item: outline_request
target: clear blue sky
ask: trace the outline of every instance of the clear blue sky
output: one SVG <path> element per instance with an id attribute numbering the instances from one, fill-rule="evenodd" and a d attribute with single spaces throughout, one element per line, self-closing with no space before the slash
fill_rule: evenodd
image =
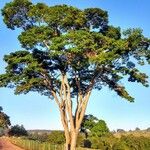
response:
<path id="1" fill-rule="evenodd" d="M 146 88 L 139 85 L 135 83 L 134 84 L 123 83 L 128 86 L 126 87 L 135 98 L 135 103 L 130 103 L 122 99 L 113 92 L 105 88 L 101 92 L 94 91 L 92 95 L 87 109 L 87 113 L 90 113 L 106 121 L 108 125 L 111 130 L 119 128 L 127 129 L 134 129 L 135 127 L 139 127 L 142 129 L 150 127 L 150 88 Z M 28 129 L 61 129 L 60 117 L 54 101 L 51 101 L 46 97 L 41 96 L 36 93 L 32 93 L 25 95 L 21 95 L 17 96 L 13 94 L 13 90 L 1 88 L 0 91 L 0 104 L 4 109 L 4 110 L 10 117 L 12 125 L 17 124 L 22 124 Z M 120 26 L 123 30 L 130 27 L 139 27 L 143 29 L 144 35 L 150 38 L 150 0 L 33 0 L 33 2 L 43 2 L 49 5 L 62 4 L 67 4 L 75 6 L 81 8 L 81 9 L 89 7 L 98 7 L 107 10 L 110 18 L 109 23 L 116 26 Z M 3 55 L 19 49 L 21 48 L 17 40 L 17 36 L 19 33 L 19 31 L 12 31 L 7 29 L 2 21 L 2 17 L 0 15 L 0 73 L 4 73 L 5 64 L 3 61 Z M 143 70 L 150 76 L 150 71 L 149 66 L 145 66 Z M 0 0 L 0 8 L 2 8 L 6 2 L 9 2 L 9 0 Z"/>

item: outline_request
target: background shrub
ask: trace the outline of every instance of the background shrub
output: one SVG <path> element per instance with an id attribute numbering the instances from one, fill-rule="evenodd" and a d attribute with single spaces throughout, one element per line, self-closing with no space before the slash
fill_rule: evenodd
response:
<path id="1" fill-rule="evenodd" d="M 28 133 L 22 124 L 20 127 L 19 125 L 15 125 L 11 127 L 8 133 L 9 136 L 27 136 L 28 134 Z"/>

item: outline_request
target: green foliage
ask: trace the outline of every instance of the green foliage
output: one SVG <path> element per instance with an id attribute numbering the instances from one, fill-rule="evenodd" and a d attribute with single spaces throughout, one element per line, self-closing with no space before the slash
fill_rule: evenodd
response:
<path id="1" fill-rule="evenodd" d="M 107 12 L 102 10 L 103 9 L 97 8 L 87 8 L 86 10 L 85 8 L 85 12 L 84 10 L 88 23 L 87 21 L 88 26 L 94 28 L 92 29 L 97 29 L 102 30 L 106 28 L 107 26 L 108 20 L 108 16 Z"/>
<path id="2" fill-rule="evenodd" d="M 96 149 L 109 150 L 111 150 L 111 148 L 110 144 L 106 141 L 104 141 L 100 139 L 97 137 L 92 137 L 90 138 L 91 144 L 92 142 L 91 148 Z"/>
<path id="3" fill-rule="evenodd" d="M 31 133 L 33 134 L 28 134 L 28 135 L 27 139 L 41 142 L 47 142 L 48 141 L 48 137 L 49 137 L 47 133 L 37 134 L 39 133 Z"/>
<path id="4" fill-rule="evenodd" d="M 84 134 L 80 133 L 77 138 L 77 147 L 84 147 L 84 142 L 85 138 Z"/>
<path id="5" fill-rule="evenodd" d="M 52 131 L 48 136 L 48 141 L 52 144 L 64 144 L 65 143 L 65 139 L 64 132 L 60 131 Z"/>
<path id="6" fill-rule="evenodd" d="M 11 123 L 8 115 L 3 112 L 3 109 L 0 105 L 0 128 L 4 128 L 2 129 L 7 128 L 11 125 Z"/>
<path id="7" fill-rule="evenodd" d="M 100 137 L 105 135 L 108 134 L 109 134 L 109 130 L 107 126 L 107 125 L 104 120 L 100 120 L 94 116 L 92 115 L 85 115 L 83 120 L 81 124 L 81 132 L 85 133 L 86 137 L 89 135 L 92 136 Z"/>
<path id="8" fill-rule="evenodd" d="M 139 136 L 137 137 L 132 135 L 124 136 L 120 137 L 122 138 L 116 138 L 112 135 L 108 135 L 100 137 L 89 137 L 88 139 L 84 139 L 84 138 L 83 134 L 80 134 L 77 141 L 77 146 L 83 148 L 87 149 L 87 148 L 91 149 L 91 148 L 95 149 L 104 150 L 150 150 L 150 137 L 145 137 Z M 61 142 L 48 142 L 47 139 L 42 141 L 42 140 L 34 140 L 36 139 L 34 138 L 24 137 L 22 138 L 14 138 L 12 139 L 12 143 L 13 143 L 27 149 L 39 150 L 44 149 L 42 150 L 47 150 L 48 148 L 53 150 L 54 149 L 58 149 L 63 150 L 64 148 L 63 141 L 60 145 L 59 143 Z M 42 135 L 38 134 L 36 136 L 35 134 L 36 138 L 37 139 L 41 139 L 42 136 L 48 136 L 49 138 L 49 135 Z M 51 139 L 53 140 L 53 141 L 58 139 L 57 136 L 56 137 L 56 138 L 53 135 Z M 61 134 L 59 133 L 58 132 L 54 134 L 57 135 Z M 80 148 L 76 148 L 78 149 L 80 150 Z M 57 145 L 52 145 L 55 144 Z M 39 135 L 39 138 L 38 137 Z"/>
<path id="9" fill-rule="evenodd" d="M 101 137 L 103 135 L 107 135 L 105 134 L 109 133 L 109 130 L 105 122 L 106 121 L 100 120 L 99 120 L 91 130 L 91 134 L 94 136 Z"/>
<path id="10" fill-rule="evenodd" d="M 120 141 L 118 142 L 117 142 L 113 145 L 112 150 L 129 150 L 129 149 L 124 142 Z"/>
<path id="11" fill-rule="evenodd" d="M 26 139 L 42 142 L 48 142 L 52 144 L 57 144 L 55 145 L 59 144 L 57 145 L 62 144 L 66 143 L 65 142 L 64 132 L 58 131 L 53 131 L 50 133 L 33 133 L 28 135 L 25 139 Z M 81 132 L 78 136 L 77 141 L 77 147 L 84 147 L 85 141 L 85 135 L 82 133 Z"/>
<path id="12" fill-rule="evenodd" d="M 106 30 L 103 34 L 107 36 L 108 37 L 113 38 L 117 40 L 121 38 L 120 28 L 118 28 L 120 27 L 116 28 L 112 26 L 108 26 Z"/>
<path id="13" fill-rule="evenodd" d="M 132 135 L 124 136 L 123 136 L 120 138 L 119 139 L 114 137 L 113 135 L 109 135 L 107 136 L 103 136 L 99 138 L 97 137 L 90 137 L 90 139 L 88 139 L 91 143 L 91 148 L 99 149 L 104 150 L 149 150 L 150 148 L 150 138 L 148 137 L 143 137 L 141 136 L 137 137 Z"/>
<path id="14" fill-rule="evenodd" d="M 150 146 L 150 139 L 145 137 L 136 137 L 132 135 L 128 135 L 130 136 L 123 136 L 121 137 L 121 141 L 124 141 L 125 143 L 129 149 L 130 150 L 149 150 Z"/>
<path id="15" fill-rule="evenodd" d="M 3 10 L 2 11 L 2 15 L 5 16 L 3 20 L 4 20 L 4 22 L 7 26 L 9 28 L 14 30 L 16 26 L 18 28 L 20 28 L 21 27 L 25 29 L 26 28 L 31 25 L 30 24 L 31 20 L 29 19 L 27 14 L 32 3 L 28 0 L 15 0 L 9 3 L 6 3 L 6 4 Z"/>
<path id="16" fill-rule="evenodd" d="M 23 125 L 19 126 L 20 125 L 15 125 L 13 126 L 12 126 L 8 133 L 10 136 L 18 136 L 16 137 L 23 136 L 27 136 L 28 134 L 26 130 Z"/>
<path id="17" fill-rule="evenodd" d="M 98 120 L 99 119 L 94 116 L 90 114 L 89 115 L 85 115 L 81 124 L 81 132 L 84 132 L 86 130 L 91 130 L 95 125 Z"/>
<path id="18" fill-rule="evenodd" d="M 38 42 L 39 46 L 43 46 L 43 47 L 45 46 L 41 44 L 43 43 L 40 41 L 48 40 L 55 35 L 52 35 L 55 33 L 53 33 L 54 31 L 53 30 L 48 28 L 49 27 L 45 27 L 44 25 L 39 27 L 34 27 L 30 29 L 29 28 L 26 32 L 22 32 L 20 36 L 18 38 L 22 45 L 22 47 L 24 47 L 28 49 L 33 48 Z"/>
<path id="19" fill-rule="evenodd" d="M 141 29 L 129 29 L 122 33 L 121 33 L 120 28 L 113 27 L 108 24 L 108 13 L 100 8 L 88 8 L 84 10 L 81 10 L 72 6 L 62 5 L 50 6 L 50 7 L 42 3 L 33 4 L 28 0 L 14 0 L 11 2 L 6 4 L 2 10 L 2 14 L 4 18 L 4 22 L 8 28 L 13 29 L 20 28 L 21 32 L 18 38 L 22 46 L 25 50 L 16 51 L 5 56 L 4 59 L 7 64 L 6 73 L 0 75 L 0 87 L 15 87 L 15 94 L 26 93 L 30 91 L 36 91 L 51 98 L 53 97 L 51 90 L 52 91 L 60 91 L 60 73 L 68 75 L 69 84 L 72 90 L 71 95 L 72 97 L 76 96 L 79 91 L 84 95 L 91 88 L 90 84 L 94 82 L 93 88 L 100 90 L 105 85 L 122 97 L 132 102 L 133 98 L 129 94 L 120 82 L 123 77 L 127 76 L 129 82 L 138 82 L 147 87 L 148 83 L 147 79 L 148 77 L 145 73 L 141 73 L 136 66 L 137 65 L 136 60 L 140 65 L 144 65 L 145 61 L 150 62 L 150 52 L 149 50 L 150 40 L 143 35 Z M 76 85 L 80 82 L 80 88 Z M 78 77 L 78 83 L 75 77 Z"/>

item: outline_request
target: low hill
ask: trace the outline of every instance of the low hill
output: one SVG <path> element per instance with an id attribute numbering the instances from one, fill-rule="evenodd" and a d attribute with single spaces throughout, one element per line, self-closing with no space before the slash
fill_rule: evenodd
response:
<path id="1" fill-rule="evenodd" d="M 141 136 L 145 137 L 149 137 L 150 139 L 150 131 L 148 130 L 137 130 L 139 131 L 135 130 L 134 131 L 130 131 L 118 132 L 113 133 L 113 134 L 116 138 L 120 138 L 121 136 L 125 136 L 132 135 L 137 137 L 141 137 Z"/>

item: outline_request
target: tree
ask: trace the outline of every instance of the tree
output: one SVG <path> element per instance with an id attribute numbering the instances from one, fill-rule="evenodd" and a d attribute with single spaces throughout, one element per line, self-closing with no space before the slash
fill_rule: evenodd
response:
<path id="1" fill-rule="evenodd" d="M 23 48 L 23 49 L 4 56 L 4 59 L 7 64 L 6 71 L 5 73 L 0 75 L 0 87 L 15 87 L 15 94 L 27 93 L 31 91 L 37 92 L 50 98 L 55 100 L 59 109 L 62 123 L 64 128 L 66 140 L 66 150 L 74 150 L 76 146 L 76 141 L 80 128 L 92 90 L 96 89 L 100 90 L 104 86 L 106 86 L 117 93 L 121 97 L 126 99 L 132 103 L 134 99 L 129 94 L 121 83 L 123 78 L 127 77 L 129 82 L 138 82 L 147 87 L 148 85 L 147 78 L 149 77 L 144 73 L 140 72 L 137 67 L 137 63 L 140 65 L 144 65 L 144 61 L 150 63 L 150 52 L 149 50 L 150 40 L 143 35 L 141 29 L 129 29 L 122 33 L 119 28 L 108 25 L 108 16 L 107 12 L 99 8 L 88 8 L 83 10 L 70 6 L 64 5 L 48 6 L 42 3 L 33 4 L 30 0 L 14 0 L 11 2 L 6 4 L 2 10 L 3 19 L 8 28 L 15 30 L 18 28 L 22 30 L 18 38 Z"/>
<path id="2" fill-rule="evenodd" d="M 107 125 L 104 120 L 100 120 L 94 116 L 92 115 L 85 115 L 81 124 L 81 132 L 84 132 L 87 138 L 88 134 L 89 134 L 93 136 L 95 136 L 99 137 L 108 133 L 109 133 L 109 129 L 108 129 Z"/>
<path id="3" fill-rule="evenodd" d="M 11 125 L 10 120 L 8 115 L 6 115 L 3 111 L 3 109 L 0 105 L 0 128 L 6 129 Z"/>
<path id="4" fill-rule="evenodd" d="M 120 133 L 125 133 L 125 130 L 123 129 L 117 129 L 117 132 Z"/>
<path id="5" fill-rule="evenodd" d="M 136 126 L 135 131 L 140 131 L 140 129 L 141 128 L 137 127 Z"/>
<path id="6" fill-rule="evenodd" d="M 23 125 L 19 126 L 20 125 L 16 125 L 12 126 L 8 133 L 10 136 L 27 136 L 28 134 L 26 130 Z"/>
<path id="7" fill-rule="evenodd" d="M 106 121 L 100 120 L 96 123 L 96 124 L 91 130 L 92 135 L 95 136 L 100 137 L 109 133 L 109 130 L 105 122 Z"/>
<path id="8" fill-rule="evenodd" d="M 81 126 L 80 128 L 81 132 L 86 133 L 89 131 L 95 126 L 96 122 L 98 122 L 98 118 L 90 114 L 89 115 L 85 115 L 82 121 Z"/>

